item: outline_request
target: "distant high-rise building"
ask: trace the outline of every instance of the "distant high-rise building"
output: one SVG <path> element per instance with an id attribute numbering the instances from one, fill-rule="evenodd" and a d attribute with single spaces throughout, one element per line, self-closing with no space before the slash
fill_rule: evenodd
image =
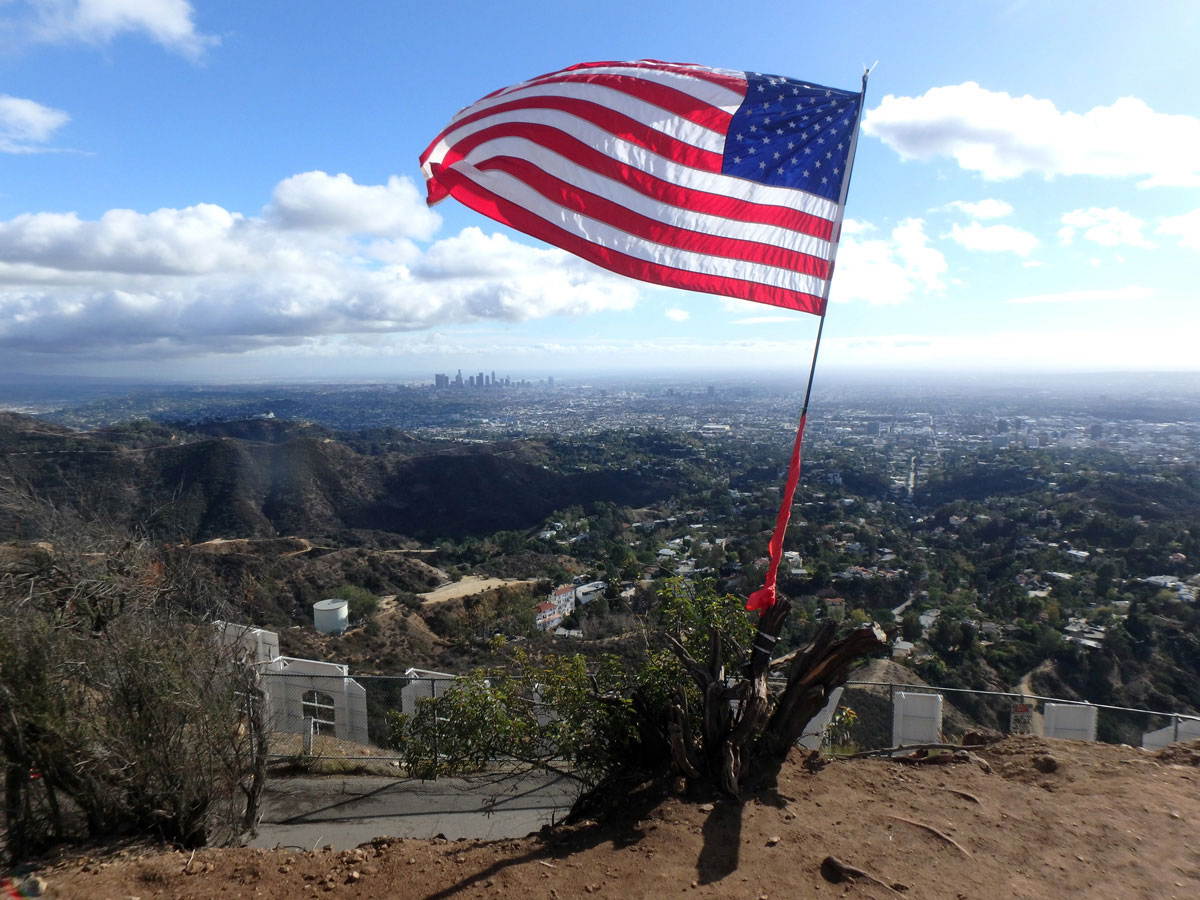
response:
<path id="1" fill-rule="evenodd" d="M 459 369 L 456 376 L 455 383 L 457 387 L 462 387 L 463 383 L 463 378 L 461 369 Z"/>

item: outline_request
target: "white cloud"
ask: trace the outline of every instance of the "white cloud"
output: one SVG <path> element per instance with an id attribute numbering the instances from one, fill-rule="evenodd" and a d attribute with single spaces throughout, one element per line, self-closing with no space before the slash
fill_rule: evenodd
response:
<path id="1" fill-rule="evenodd" d="M 686 310 L 679 308 L 670 308 L 665 311 L 666 317 L 676 322 L 682 322 L 687 321 L 690 317 L 690 313 Z"/>
<path id="2" fill-rule="evenodd" d="M 1200 250 L 1200 208 L 1178 216 L 1164 217 L 1155 232 L 1177 238 L 1180 245 L 1191 249 Z"/>
<path id="3" fill-rule="evenodd" d="M 1009 215 L 1014 211 L 1012 205 L 1004 201 L 992 198 L 988 198 L 977 202 L 957 201 L 948 204 L 948 208 L 961 210 L 974 219 L 984 219 L 1001 218 Z"/>
<path id="4" fill-rule="evenodd" d="M 1009 299 L 1007 303 L 1022 304 L 1045 304 L 1111 302 L 1111 301 L 1130 302 L 1142 301 L 1151 298 L 1154 293 L 1150 288 L 1132 285 L 1120 288 L 1098 289 L 1084 289 L 1064 292 L 1032 295 Z"/>
<path id="5" fill-rule="evenodd" d="M 0 153 L 28 153 L 43 150 L 42 146 L 53 136 L 54 132 L 69 121 L 69 115 L 64 111 L 45 106 L 32 100 L 0 94 Z"/>
<path id="6" fill-rule="evenodd" d="M 920 97 L 887 96 L 864 117 L 863 131 L 884 141 L 905 159 L 928 160 L 938 156 L 954 157 L 962 168 L 980 173 L 986 179 L 999 180 L 1034 172 L 1048 178 L 1058 175 L 1081 175 L 1142 178 L 1141 186 L 1200 186 L 1200 119 L 1193 116 L 1157 113 L 1138 98 L 1126 97 L 1084 113 L 1060 112 L 1050 100 L 986 90 L 973 81 L 962 84 L 932 88 Z"/>
<path id="7" fill-rule="evenodd" d="M 929 246 L 922 219 L 903 220 L 886 238 L 866 238 L 874 229 L 870 224 L 849 220 L 843 230 L 832 286 L 831 299 L 838 302 L 862 300 L 874 305 L 903 303 L 924 292 L 941 292 L 944 288 L 942 277 L 948 268 L 943 254 Z"/>
<path id="8" fill-rule="evenodd" d="M 1088 209 L 1078 209 L 1063 215 L 1061 221 L 1065 227 L 1058 231 L 1060 240 L 1065 244 L 1071 244 L 1077 229 L 1083 229 L 1083 238 L 1106 247 L 1125 245 L 1148 247 L 1153 245 L 1141 234 L 1146 222 L 1125 211 L 1115 208 L 1104 209 L 1092 207 Z"/>
<path id="9" fill-rule="evenodd" d="M 412 181 L 392 176 L 386 185 L 357 185 L 348 174 L 329 175 L 319 170 L 290 176 L 275 187 L 272 204 L 263 212 L 284 227 L 357 234 L 411 237 L 428 240 L 441 224 L 440 217 L 428 209 Z"/>
<path id="10" fill-rule="evenodd" d="M 634 285 L 558 250 L 533 248 L 473 227 L 421 249 L 405 236 L 429 236 L 437 219 L 409 199 L 416 189 L 404 179 L 391 179 L 387 185 L 361 186 L 346 178 L 312 173 L 282 183 L 264 215 L 248 216 L 209 204 L 144 213 L 112 209 L 96 220 L 85 220 L 73 213 L 36 213 L 0 222 L 0 349 L 99 357 L 238 351 L 300 342 L 321 336 L 383 334 L 479 320 L 517 321 L 558 314 L 579 314 L 632 307 L 638 294 Z M 383 199 L 394 197 L 398 211 L 389 215 L 383 208 Z M 379 233 L 398 237 L 370 240 Z"/>
<path id="11" fill-rule="evenodd" d="M 219 43 L 219 38 L 198 32 L 193 19 L 195 11 L 188 0 L 25 0 L 8 4 L 16 10 L 9 20 L 10 27 L 25 40 L 52 43 L 81 42 L 95 44 L 107 43 L 125 33 L 143 34 L 168 49 L 194 59 L 202 56 L 206 49 Z"/>
<path id="12" fill-rule="evenodd" d="M 956 223 L 952 225 L 949 237 L 969 250 L 989 252 L 1013 252 L 1020 256 L 1027 256 L 1038 244 L 1037 238 L 1031 233 L 1009 225 L 998 225 L 984 226 L 977 222 L 972 222 L 964 228 Z"/>

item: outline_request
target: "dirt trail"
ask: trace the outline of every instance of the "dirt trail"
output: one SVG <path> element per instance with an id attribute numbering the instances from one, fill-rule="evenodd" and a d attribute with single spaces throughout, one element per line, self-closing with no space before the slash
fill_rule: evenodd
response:
<path id="1" fill-rule="evenodd" d="M 878 759 L 839 761 L 810 772 L 793 760 L 783 768 L 776 783 L 747 794 L 740 805 L 633 791 L 621 798 L 622 819 L 605 826 L 591 822 L 524 839 L 498 842 L 378 839 L 353 850 L 201 850 L 195 853 L 130 851 L 118 856 L 74 858 L 41 869 L 49 898 L 213 900 L 236 897 L 276 900 L 324 896 L 379 900 L 430 900 L 462 896 L 489 898 L 654 898 L 684 895 L 737 900 L 798 897 L 832 900 L 901 897 L 912 900 L 1019 898 L 1023 900 L 1183 900 L 1200 896 L 1200 853 L 1193 836 L 1200 817 L 1200 741 L 1151 753 L 1130 747 L 1049 740 L 1021 735 L 976 752 L 982 761 L 920 766 Z M 871 876 L 834 883 L 830 855 Z"/>
<path id="2" fill-rule="evenodd" d="M 1017 692 L 1027 696 L 1035 695 L 1032 685 L 1033 676 L 1044 669 L 1046 664 L 1042 663 L 1025 674 L 1021 679 L 1016 688 Z M 1035 702 L 1031 701 L 1034 705 L 1031 724 L 1032 734 L 1039 735 L 1044 734 L 1043 719 L 1043 714 L 1037 711 Z"/>
<path id="3" fill-rule="evenodd" d="M 475 575 L 469 575 L 464 577 L 459 581 L 442 585 L 432 591 L 417 595 L 423 603 L 428 604 L 438 603 L 473 595 L 504 586 L 519 585 L 531 585 L 536 584 L 536 580 L 522 579 L 491 578 Z"/>

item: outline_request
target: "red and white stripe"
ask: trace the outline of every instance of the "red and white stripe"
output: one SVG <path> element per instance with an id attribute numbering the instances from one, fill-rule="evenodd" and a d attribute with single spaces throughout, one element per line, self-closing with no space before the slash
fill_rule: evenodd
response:
<path id="1" fill-rule="evenodd" d="M 450 195 L 481 213 L 616 272 L 653 283 L 740 298 L 820 314 L 840 212 L 839 204 L 809 193 L 721 174 L 726 132 L 746 93 L 743 73 L 645 60 L 582 64 L 497 91 L 459 112 L 420 157 L 430 206 Z"/>

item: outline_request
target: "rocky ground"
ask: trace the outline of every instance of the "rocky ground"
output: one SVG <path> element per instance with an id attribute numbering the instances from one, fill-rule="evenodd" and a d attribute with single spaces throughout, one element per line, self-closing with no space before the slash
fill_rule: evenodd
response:
<path id="1" fill-rule="evenodd" d="M 244 897 L 271 900 L 318 897 L 408 900 L 459 897 L 571 898 L 575 897 L 656 898 L 680 894 L 724 898 L 913 898 L 1060 900 L 1064 898 L 1194 898 L 1200 896 L 1200 847 L 1194 839 L 1200 816 L 1200 741 L 1152 753 L 1126 747 L 1013 737 L 946 765 L 919 765 L 879 759 L 837 761 L 809 771 L 797 759 L 783 769 L 776 784 L 748 792 L 742 805 L 658 794 L 625 798 L 626 818 L 619 822 L 582 824 L 518 840 L 489 843 L 379 839 L 350 852 L 315 849 L 158 851 L 141 848 L 48 861 L 36 874 L 47 896 L 60 898 L 209 900 Z"/>

